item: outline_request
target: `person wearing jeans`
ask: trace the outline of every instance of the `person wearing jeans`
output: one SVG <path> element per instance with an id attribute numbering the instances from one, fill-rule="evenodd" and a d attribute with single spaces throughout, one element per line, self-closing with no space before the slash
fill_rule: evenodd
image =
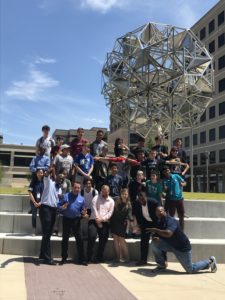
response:
<path id="1" fill-rule="evenodd" d="M 154 271 L 158 271 L 167 268 L 167 259 L 166 252 L 172 252 L 185 270 L 188 274 L 196 273 L 201 270 L 205 270 L 211 268 L 211 272 L 217 272 L 217 267 L 216 260 L 214 256 L 212 256 L 208 259 L 202 260 L 195 263 L 192 262 L 192 253 L 190 241 L 180 228 L 176 219 L 172 217 L 167 215 L 165 210 L 162 206 L 156 207 L 156 217 L 159 218 L 155 228 L 147 228 L 146 231 L 151 232 L 154 236 L 151 245 L 155 260 L 158 266 Z"/>

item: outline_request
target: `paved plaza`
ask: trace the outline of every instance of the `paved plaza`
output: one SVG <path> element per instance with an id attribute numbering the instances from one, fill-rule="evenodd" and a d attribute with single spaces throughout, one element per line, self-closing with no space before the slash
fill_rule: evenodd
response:
<path id="1" fill-rule="evenodd" d="M 122 265 L 106 263 L 101 265 L 93 264 L 86 267 L 73 264 L 72 262 L 62 266 L 55 266 L 39 265 L 37 258 L 11 255 L 0 255 L 0 300 L 46 300 L 97 299 L 101 300 L 152 299 L 162 300 L 173 297 L 173 299 L 191 299 L 212 300 L 223 299 L 225 292 L 225 264 L 219 264 L 217 273 L 205 272 L 191 275 L 185 273 L 178 263 L 170 263 L 168 269 L 159 273 L 153 273 L 151 270 L 155 268 L 155 263 L 150 263 L 144 267 L 136 267 L 133 262 L 128 265 Z"/>

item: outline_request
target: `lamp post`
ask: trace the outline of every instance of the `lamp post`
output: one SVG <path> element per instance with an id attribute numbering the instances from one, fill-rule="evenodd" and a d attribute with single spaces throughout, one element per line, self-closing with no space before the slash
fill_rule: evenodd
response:
<path id="1" fill-rule="evenodd" d="M 209 151 L 205 151 L 206 165 L 206 184 L 207 182 L 206 192 L 209 193 L 209 157 L 210 153 Z"/>

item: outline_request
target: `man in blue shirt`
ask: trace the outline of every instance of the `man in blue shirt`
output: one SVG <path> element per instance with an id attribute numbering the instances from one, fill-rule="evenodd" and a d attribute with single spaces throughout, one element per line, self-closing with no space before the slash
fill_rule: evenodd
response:
<path id="1" fill-rule="evenodd" d="M 168 212 L 170 216 L 174 217 L 176 210 L 179 218 L 179 223 L 182 230 L 184 230 L 184 203 L 182 191 L 183 191 L 183 187 L 186 186 L 186 182 L 184 180 L 180 175 L 176 174 L 171 174 L 170 168 L 166 166 L 163 170 L 164 179 L 163 180 L 163 186 L 164 190 L 166 193 L 166 199 L 165 208 Z"/>
<path id="2" fill-rule="evenodd" d="M 71 229 L 74 236 L 75 236 L 78 254 L 78 263 L 83 265 L 87 265 L 84 259 L 84 252 L 83 241 L 81 236 L 80 223 L 81 217 L 87 215 L 84 209 L 84 198 L 80 194 L 81 187 L 79 182 L 74 182 L 72 188 L 72 192 L 64 194 L 63 198 L 59 202 L 58 206 L 60 210 L 63 215 L 63 233 L 62 238 L 63 236 L 62 243 L 62 259 L 60 263 L 62 266 L 66 262 L 68 255 L 68 243 Z"/>
<path id="3" fill-rule="evenodd" d="M 211 268 L 211 272 L 215 273 L 217 270 L 216 258 L 212 256 L 208 259 L 202 260 L 192 264 L 192 254 L 190 241 L 180 228 L 178 223 L 176 219 L 167 215 L 165 210 L 162 206 L 156 207 L 155 213 L 158 220 L 155 224 L 155 228 L 147 228 L 146 231 L 152 233 L 153 235 L 151 246 L 158 267 L 152 271 L 157 271 L 161 270 L 166 269 L 167 265 L 167 261 L 166 252 L 171 252 L 174 254 L 185 270 L 188 274 L 196 273 L 200 270 L 205 270 Z"/>

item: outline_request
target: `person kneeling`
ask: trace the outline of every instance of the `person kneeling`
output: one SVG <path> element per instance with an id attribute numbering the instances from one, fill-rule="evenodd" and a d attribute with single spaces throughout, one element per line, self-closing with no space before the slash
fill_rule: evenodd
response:
<path id="1" fill-rule="evenodd" d="M 200 270 L 205 270 L 211 268 L 211 272 L 215 273 L 217 270 L 216 258 L 212 256 L 208 259 L 202 260 L 192 264 L 192 254 L 190 241 L 180 228 L 176 219 L 172 217 L 167 215 L 165 210 L 162 206 L 156 207 L 156 216 L 158 220 L 156 224 L 156 228 L 147 228 L 146 231 L 151 232 L 154 236 L 151 245 L 155 260 L 158 266 L 154 271 L 158 271 L 164 269 L 166 269 L 167 265 L 166 259 L 166 252 L 172 252 L 185 270 L 188 274 L 196 273 Z"/>

